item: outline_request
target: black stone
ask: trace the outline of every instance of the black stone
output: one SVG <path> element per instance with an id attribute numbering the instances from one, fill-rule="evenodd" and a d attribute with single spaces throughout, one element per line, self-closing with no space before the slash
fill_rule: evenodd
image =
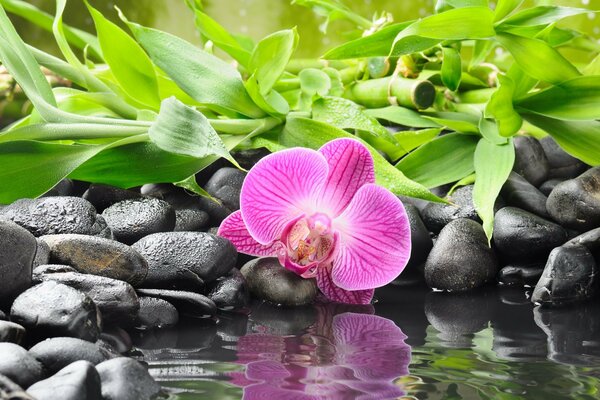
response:
<path id="1" fill-rule="evenodd" d="M 107 208 L 118 202 L 125 200 L 136 199 L 141 197 L 140 193 L 129 190 L 123 189 L 108 185 L 100 184 L 91 184 L 82 197 L 90 202 L 96 209 L 98 213 L 102 213 Z"/>
<path id="2" fill-rule="evenodd" d="M 100 377 L 93 364 L 86 361 L 77 361 L 67 366 L 49 378 L 38 382 L 28 388 L 27 392 L 37 400 L 54 400 L 58 399 L 63 400 L 102 400 Z"/>
<path id="3" fill-rule="evenodd" d="M 498 275 L 498 281 L 503 284 L 507 285 L 524 286 L 535 286 L 542 274 L 544 268 L 543 264 L 517 264 L 513 265 L 507 265 L 501 269 Z"/>
<path id="4" fill-rule="evenodd" d="M 507 205 L 517 207 L 535 214 L 544 218 L 551 218 L 546 209 L 547 197 L 541 191 L 515 172 L 512 172 L 503 187 L 501 193 L 502 197 Z"/>
<path id="5" fill-rule="evenodd" d="M 77 270 L 71 266 L 59 264 L 47 264 L 39 266 L 33 270 L 32 278 L 32 282 L 36 285 L 40 283 L 45 279 L 44 274 L 62 273 L 66 273 L 70 272 L 77 273 Z"/>
<path id="6" fill-rule="evenodd" d="M 550 167 L 543 148 L 539 141 L 533 137 L 525 136 L 516 136 L 514 139 L 515 155 L 515 161 L 513 170 L 535 186 L 539 186 L 543 182 L 548 179 L 548 176 Z"/>
<path id="7" fill-rule="evenodd" d="M 497 251 L 501 254 L 504 259 L 518 262 L 531 261 L 535 261 L 546 258 L 552 249 L 563 244 L 568 239 L 566 230 L 559 225 L 544 219 L 536 215 L 521 209 L 514 207 L 506 207 L 498 211 L 495 216 L 493 241 Z"/>
<path id="8" fill-rule="evenodd" d="M 145 259 L 135 249 L 114 240 L 83 235 L 50 235 L 40 238 L 48 244 L 51 250 L 50 258 L 52 263 L 69 265 L 81 272 L 125 281 L 135 286 L 143 281 L 148 271 L 148 265 Z"/>
<path id="9" fill-rule="evenodd" d="M 228 273 L 235 265 L 238 253 L 232 243 L 225 239 L 208 233 L 200 232 L 170 232 L 168 233 L 158 233 L 145 237 L 133 245 L 133 249 L 137 250 L 147 261 L 149 266 L 148 274 L 142 286 L 152 288 L 171 288 L 200 290 L 206 282 L 210 282 Z"/>
<path id="10" fill-rule="evenodd" d="M 94 342 L 99 336 L 98 315 L 99 313 L 96 306 L 90 297 L 79 291 L 68 286 L 54 282 L 48 281 L 33 287 L 22 293 L 14 302 L 11 309 L 11 320 L 23 326 L 27 331 L 28 337 L 43 338 L 57 336 L 64 336 L 75 337 Z"/>
<path id="11" fill-rule="evenodd" d="M 126 200 L 116 203 L 105 209 L 102 215 L 113 233 L 116 239 L 127 244 L 132 244 L 144 237 L 154 233 L 163 232 L 169 232 L 174 229 L 176 220 L 175 211 L 166 201 L 154 198 L 140 198 L 138 199 Z"/>
<path id="12" fill-rule="evenodd" d="M 220 200 L 222 204 L 232 212 L 238 210 L 240 207 L 240 196 L 241 188 L 245 178 L 246 173 L 236 168 L 222 168 L 217 170 L 205 185 L 205 190 L 214 197 Z"/>
<path id="13" fill-rule="evenodd" d="M 433 288 L 454 291 L 464 291 L 473 289 L 481 286 L 495 277 L 498 270 L 498 262 L 492 250 L 488 245 L 487 238 L 481 225 L 474 221 L 465 218 L 452 221 L 442 229 L 425 265 L 425 278 L 428 285 Z"/>
<path id="14" fill-rule="evenodd" d="M 140 308 L 136 320 L 139 327 L 148 329 L 172 326 L 176 325 L 179 320 L 179 314 L 175 306 L 163 299 L 150 297 L 140 297 Z"/>
<path id="15" fill-rule="evenodd" d="M 22 388 L 7 377 L 0 374 L 0 400 L 35 400 L 25 392 Z"/>
<path id="16" fill-rule="evenodd" d="M 42 195 L 42 197 L 59 196 L 76 196 L 74 193 L 74 185 L 72 180 L 68 179 L 64 179 L 59 182 L 51 189 L 47 192 Z"/>
<path id="17" fill-rule="evenodd" d="M 176 222 L 175 227 L 173 230 L 177 232 L 190 231 L 201 231 L 206 229 L 209 225 L 210 220 L 210 216 L 204 211 L 198 209 L 188 208 L 188 209 L 175 210 L 176 216 Z"/>
<path id="18" fill-rule="evenodd" d="M 38 361 L 23 348 L 21 346 L 11 343 L 0 343 L 0 374 L 5 376 L 21 387 L 28 387 L 34 383 L 46 377 L 43 365 Z"/>
<path id="19" fill-rule="evenodd" d="M 0 311 L 0 321 L 3 321 L 7 319 L 6 315 L 1 309 Z"/>
<path id="20" fill-rule="evenodd" d="M 84 360 L 95 365 L 107 360 L 111 358 L 110 354 L 105 351 L 97 345 L 88 341 L 70 337 L 58 337 L 47 339 L 37 344 L 30 349 L 29 353 L 44 366 L 45 370 L 51 375 L 56 373 L 60 370 L 74 362 Z"/>
<path id="21" fill-rule="evenodd" d="M 0 320 L 0 342 L 9 342 L 17 344 L 21 344 L 22 341 L 25 334 L 25 329 L 21 325 L 8 321 Z"/>
<path id="22" fill-rule="evenodd" d="M 203 197 L 196 197 L 196 202 L 199 208 L 207 213 L 210 217 L 210 224 L 214 226 L 219 224 L 228 216 L 233 212 L 221 203 L 209 198 Z"/>
<path id="23" fill-rule="evenodd" d="M 408 204 L 404 204 L 411 228 L 411 255 L 407 266 L 403 274 L 409 271 L 408 269 L 416 268 L 425 262 L 433 246 L 433 243 L 430 234 L 422 220 L 418 210 L 414 205 Z"/>
<path id="24" fill-rule="evenodd" d="M 274 304 L 279 304 L 289 306 L 305 305 L 313 302 L 318 292 L 314 279 L 305 279 L 281 266 L 277 258 L 259 258 L 246 263 L 241 270 L 242 275 L 246 278 L 246 284 L 251 294 L 258 299 L 265 300 Z"/>
<path id="25" fill-rule="evenodd" d="M 264 148 L 253 149 L 241 150 L 232 152 L 232 155 L 241 167 L 247 170 L 251 169 L 258 161 L 271 153 L 268 149 Z"/>
<path id="26" fill-rule="evenodd" d="M 36 269 L 38 266 L 49 264 L 50 260 L 50 249 L 47 243 L 39 239 L 36 239 L 37 243 L 37 249 L 35 257 L 33 261 L 32 269 Z"/>
<path id="27" fill-rule="evenodd" d="M 211 283 L 208 289 L 207 295 L 217 306 L 220 309 L 228 310 L 245 307 L 248 305 L 250 298 L 249 292 L 246 285 L 246 281 L 244 277 L 238 269 L 234 268 L 226 275 L 217 279 L 215 282 Z"/>
<path id="28" fill-rule="evenodd" d="M 99 218 L 94 207 L 88 201 L 78 197 L 45 197 L 36 199 L 20 199 L 0 210 L 0 216 L 13 221 L 28 230 L 36 237 L 52 234 L 66 234 L 71 233 L 89 235 L 99 235 L 106 227 L 104 220 Z"/>
<path id="29" fill-rule="evenodd" d="M 116 358 L 99 364 L 96 368 L 100 376 L 102 384 L 102 396 L 103 400 L 148 400 L 156 398 L 161 392 L 161 387 L 154 380 L 143 365 L 133 359 L 127 358 Z"/>
<path id="30" fill-rule="evenodd" d="M 0 304 L 5 305 L 9 305 L 17 296 L 31 285 L 32 268 L 33 262 L 37 249 L 37 245 L 35 237 L 25 229 L 10 221 L 4 220 L 0 218 Z"/>
<path id="31" fill-rule="evenodd" d="M 542 192 L 545 196 L 549 196 L 556 186 L 564 181 L 564 179 L 550 179 L 541 184 L 539 187 L 540 192 Z"/>
<path id="32" fill-rule="evenodd" d="M 557 247 L 550 254 L 543 273 L 532 294 L 531 301 L 536 303 L 560 305 L 577 302 L 589 299 L 598 292 L 598 281 L 599 271 L 593 256 L 586 247 L 579 245 Z"/>
<path id="33" fill-rule="evenodd" d="M 576 177 L 582 173 L 587 169 L 587 165 L 581 161 L 565 152 L 556 142 L 551 136 L 546 136 L 539 141 L 545 153 L 550 168 L 549 173 L 549 178 L 554 178 L 571 179 Z"/>
<path id="34" fill-rule="evenodd" d="M 588 230 L 600 227 L 600 167 L 596 167 L 587 171 L 575 179 L 567 180 L 556 186 L 548 198 L 547 209 L 554 219 L 562 225 L 566 227 L 582 231 Z"/>
<path id="35" fill-rule="evenodd" d="M 424 223 L 431 232 L 438 233 L 451 221 L 461 218 L 467 218 L 476 221 L 480 221 L 479 217 L 475 209 L 473 202 L 473 185 L 468 185 L 457 189 L 452 195 L 446 199 L 453 204 L 430 203 L 422 209 L 421 215 Z"/>
<path id="36" fill-rule="evenodd" d="M 564 244 L 564 246 L 580 245 L 586 247 L 592 254 L 595 258 L 599 266 L 600 264 L 600 228 L 597 228 L 590 231 L 581 234 L 573 238 Z"/>
<path id="37" fill-rule="evenodd" d="M 138 289 L 138 294 L 143 297 L 152 297 L 165 300 L 174 305 L 181 314 L 200 318 L 214 316 L 217 312 L 217 308 L 214 302 L 207 297 L 201 294 L 191 292 L 159 289 Z"/>
<path id="38" fill-rule="evenodd" d="M 58 273 L 49 273 L 38 275 L 42 281 L 54 281 L 74 288 L 88 295 L 94 302 L 101 312 L 103 321 L 108 322 L 119 322 L 126 325 L 132 323 L 139 309 L 139 301 L 133 287 L 124 281 L 98 276 L 73 272 Z"/>

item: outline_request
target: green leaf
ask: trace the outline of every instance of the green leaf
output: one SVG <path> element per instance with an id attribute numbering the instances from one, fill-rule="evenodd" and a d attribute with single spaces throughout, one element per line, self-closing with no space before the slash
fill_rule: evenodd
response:
<path id="1" fill-rule="evenodd" d="M 585 68 L 583 72 L 584 72 L 585 75 L 600 75 L 600 54 L 598 54 Z"/>
<path id="2" fill-rule="evenodd" d="M 509 15 L 521 5 L 525 0 L 498 0 L 496 5 L 495 12 L 494 22 L 499 21 Z"/>
<path id="3" fill-rule="evenodd" d="M 475 151 L 474 160 L 476 179 L 473 191 L 473 201 L 478 214 L 482 220 L 484 230 L 490 242 L 493 233 L 494 215 L 494 206 L 501 189 L 512 170 L 515 158 L 515 151 L 511 138 L 507 144 L 493 144 L 483 137 L 479 142 Z"/>
<path id="4" fill-rule="evenodd" d="M 428 119 L 436 123 L 440 126 L 442 126 L 457 132 L 469 134 L 479 134 L 479 117 L 471 114 L 460 112 L 425 112 L 421 114 L 423 118 Z"/>
<path id="5" fill-rule="evenodd" d="M 600 119 L 600 76 L 581 76 L 532 94 L 517 101 L 516 103 L 519 109 L 557 119 L 566 120 L 589 120 Z"/>
<path id="6" fill-rule="evenodd" d="M 485 118 L 493 118 L 496 120 L 498 132 L 502 137 L 509 137 L 515 134 L 521 127 L 523 122 L 521 116 L 513 109 L 513 101 L 515 86 L 513 80 L 502 74 L 498 74 L 499 87 L 492 95 L 485 109 Z"/>
<path id="7" fill-rule="evenodd" d="M 404 131 L 400 131 L 394 134 L 395 139 L 397 140 L 402 148 L 408 152 L 424 144 L 429 142 L 437 137 L 441 132 L 443 128 L 428 128 L 430 129 L 414 130 Z"/>
<path id="8" fill-rule="evenodd" d="M 450 5 L 455 8 L 468 7 L 488 7 L 488 1 L 486 0 L 446 0 L 446 3 Z"/>
<path id="9" fill-rule="evenodd" d="M 435 187 L 460 180 L 474 171 L 473 160 L 473 156 L 478 138 L 473 136 L 453 133 L 442 136 L 425 144 L 414 151 L 401 160 L 395 167 L 401 171 L 409 178 L 429 188 Z"/>
<path id="10" fill-rule="evenodd" d="M 538 84 L 538 80 L 535 79 L 526 74 L 518 64 L 514 63 L 509 69 L 505 75 L 512 80 L 514 84 L 513 95 L 513 100 L 518 99 L 524 96 Z"/>
<path id="11" fill-rule="evenodd" d="M 370 35 L 353 40 L 345 43 L 328 51 L 322 58 L 329 60 L 342 59 L 364 58 L 369 57 L 381 57 L 388 56 L 395 40 L 396 36 L 403 30 L 416 21 L 408 21 L 402 23 L 392 24 Z"/>
<path id="12" fill-rule="evenodd" d="M 479 125 L 480 132 L 483 137 L 492 143 L 497 144 L 504 144 L 508 142 L 507 138 L 500 135 L 496 121 L 487 119 L 482 116 Z"/>
<path id="13" fill-rule="evenodd" d="M 198 158 L 202 158 L 213 155 L 233 160 L 217 133 L 203 114 L 171 97 L 163 101 L 157 118 L 148 131 L 149 136 L 153 143 L 163 150 L 172 153 Z"/>
<path id="14" fill-rule="evenodd" d="M 554 6 L 538 6 L 536 7 L 528 8 L 519 12 L 504 20 L 496 29 L 502 30 L 507 26 L 546 26 L 567 17 L 589 13 L 590 10 L 582 8 L 578 8 Z"/>
<path id="15" fill-rule="evenodd" d="M 277 31 L 276 32 L 262 39 L 255 48 L 251 56 L 248 66 L 248 70 L 254 74 L 260 88 L 261 94 L 265 95 L 272 89 L 274 85 L 284 72 L 285 68 L 297 46 L 298 40 L 298 35 L 296 29 Z"/>
<path id="16" fill-rule="evenodd" d="M 329 23 L 329 22 L 344 19 L 354 23 L 358 27 L 364 30 L 370 29 L 372 25 L 371 21 L 357 14 L 339 0 L 293 0 L 291 4 L 298 4 L 298 5 L 310 8 L 318 15 L 325 17 L 325 22 L 320 25 L 320 30 L 325 34 Z"/>
<path id="17" fill-rule="evenodd" d="M 318 149 L 326 143 L 332 140 L 343 137 L 350 138 L 356 138 L 356 137 L 342 130 L 321 122 L 303 118 L 292 117 L 287 120 L 286 126 L 280 136 L 280 144 L 289 147 L 295 147 L 297 146 Z M 406 178 L 400 171 L 395 168 L 373 148 L 369 145 L 363 142 L 369 150 L 374 160 L 377 184 L 385 187 L 393 193 L 397 195 L 403 195 L 431 201 L 441 202 L 442 200 L 428 191 L 425 187 Z"/>
<path id="18" fill-rule="evenodd" d="M 462 70 L 461 57 L 459 51 L 451 47 L 443 47 L 442 50 L 443 54 L 443 58 L 441 72 L 441 78 L 444 85 L 452 91 L 456 91 L 459 87 L 462 75 Z"/>
<path id="19" fill-rule="evenodd" d="M 425 50 L 444 40 L 486 39 L 494 36 L 493 20 L 494 16 L 493 12 L 487 7 L 466 7 L 453 9 L 418 20 L 398 34 L 395 39 L 390 55 L 397 56 Z"/>
<path id="20" fill-rule="evenodd" d="M 494 46 L 494 41 L 490 40 L 476 40 L 473 51 L 473 55 L 469 63 L 469 70 L 478 65 L 484 62 L 490 53 Z"/>
<path id="21" fill-rule="evenodd" d="M 207 191 L 198 185 L 195 174 L 183 180 L 178 182 L 173 183 L 177 186 L 181 187 L 193 193 L 212 200 L 218 203 L 219 201 L 208 193 Z"/>
<path id="22" fill-rule="evenodd" d="M 524 118 L 530 123 L 544 130 L 553 137 L 564 150 L 573 156 L 592 166 L 600 165 L 600 121 L 565 121 L 546 117 L 534 114 L 524 114 Z"/>
<path id="23" fill-rule="evenodd" d="M 220 111 L 227 112 L 237 112 L 252 118 L 260 118 L 266 114 L 254 103 L 246 91 L 239 72 L 229 64 L 199 49 L 193 45 L 173 35 L 154 29 L 128 22 L 129 26 L 137 40 L 147 52 L 154 63 L 166 73 L 181 89 L 198 102 Z"/>
<path id="24" fill-rule="evenodd" d="M 275 90 L 272 90 L 266 94 L 261 94 L 261 89 L 255 75 L 253 73 L 244 84 L 248 93 L 254 102 L 263 110 L 271 115 L 282 116 L 289 112 L 289 105 L 284 97 Z"/>
<path id="25" fill-rule="evenodd" d="M 364 110 L 364 113 L 375 118 L 388 121 L 400 125 L 419 128 L 430 128 L 439 127 L 440 125 L 433 121 L 422 117 L 419 113 L 407 108 L 396 106 L 389 106 L 384 108 L 368 109 Z"/>
<path id="26" fill-rule="evenodd" d="M 313 95 L 326 96 L 331 88 L 331 80 L 327 74 L 321 70 L 313 68 L 308 68 L 301 71 L 298 76 L 300 80 L 301 89 L 305 93 L 312 96 Z"/>
<path id="27" fill-rule="evenodd" d="M 127 94 L 137 101 L 153 109 L 157 110 L 160 106 L 157 79 L 154 67 L 148 56 L 133 38 L 115 24 L 111 22 L 86 2 L 89 11 L 93 19 L 104 58 L 118 83 Z"/>
<path id="28" fill-rule="evenodd" d="M 579 71 L 557 51 L 545 42 L 540 40 L 523 37 L 507 33 L 502 33 L 497 35 L 498 40 L 513 56 L 518 65 L 522 68 L 524 72 L 536 79 L 546 82 L 556 84 L 576 77 L 580 75 Z"/>

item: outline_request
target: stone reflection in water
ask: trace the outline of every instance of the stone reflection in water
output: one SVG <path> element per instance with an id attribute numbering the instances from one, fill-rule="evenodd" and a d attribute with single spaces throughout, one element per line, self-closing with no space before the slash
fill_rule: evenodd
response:
<path id="1" fill-rule="evenodd" d="M 286 310 L 276 309 L 275 321 L 262 320 L 268 323 L 262 326 L 260 316 L 252 326 L 253 333 L 240 337 L 237 347 L 238 362 L 246 366 L 244 371 L 229 373 L 231 383 L 244 388 L 243 399 L 291 398 L 296 399 L 396 398 L 405 394 L 402 388 L 394 383 L 395 379 L 407 375 L 411 356 L 411 348 L 405 342 L 406 336 L 392 321 L 372 314 L 372 306 L 347 306 L 328 304 L 313 307 L 314 323 L 306 327 L 303 334 L 295 334 L 300 327 L 302 319 L 295 319 L 299 324 L 281 325 L 281 316 L 288 314 Z M 271 322 L 276 322 L 275 333 Z M 296 310 L 290 315 L 296 315 Z M 360 312 L 345 312 L 349 310 Z"/>

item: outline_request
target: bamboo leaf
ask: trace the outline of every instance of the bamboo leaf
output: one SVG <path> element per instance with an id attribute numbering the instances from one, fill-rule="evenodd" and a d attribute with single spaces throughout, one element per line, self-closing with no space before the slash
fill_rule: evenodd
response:
<path id="1" fill-rule="evenodd" d="M 494 22 L 499 21 L 509 15 L 517 9 L 525 0 L 498 0 L 496 5 L 495 12 Z"/>
<path id="2" fill-rule="evenodd" d="M 497 129 L 499 134 L 504 137 L 509 137 L 515 134 L 521 127 L 523 122 L 521 116 L 513 109 L 513 100 L 515 88 L 514 82 L 510 78 L 500 73 L 498 76 L 499 87 L 492 95 L 485 109 L 485 118 L 495 118 L 497 125 Z"/>
<path id="3" fill-rule="evenodd" d="M 554 6 L 538 6 L 536 7 L 528 8 L 517 13 L 504 20 L 501 24 L 497 26 L 497 30 L 502 30 L 508 26 L 546 26 L 567 17 L 588 13 L 590 10 L 582 8 L 578 8 Z"/>
<path id="4" fill-rule="evenodd" d="M 419 128 L 430 128 L 439 127 L 440 125 L 433 121 L 422 117 L 419 113 L 407 108 L 396 106 L 390 106 L 382 108 L 368 109 L 363 110 L 366 114 L 375 118 L 391 122 L 400 125 Z"/>
<path id="5" fill-rule="evenodd" d="M 429 188 L 436 187 L 445 184 L 457 181 L 474 172 L 473 157 L 478 138 L 474 136 L 453 133 L 442 136 L 427 143 L 415 150 L 400 161 L 395 166 L 409 178 Z"/>
<path id="6" fill-rule="evenodd" d="M 494 205 L 502 187 L 508 178 L 513 167 L 515 156 L 515 151 L 511 138 L 507 144 L 494 144 L 483 137 L 479 142 L 475 151 L 474 160 L 476 178 L 473 193 L 473 201 L 476 209 L 483 222 L 483 228 L 490 242 L 493 233 L 494 213 Z"/>
<path id="7" fill-rule="evenodd" d="M 249 61 L 248 70 L 254 74 L 260 88 L 261 93 L 265 95 L 272 89 L 274 85 L 284 72 L 285 68 L 297 46 L 298 40 L 298 35 L 296 29 L 277 31 L 266 37 L 259 42 L 253 52 Z"/>
<path id="8" fill-rule="evenodd" d="M 444 85 L 452 91 L 456 91 L 459 87 L 462 75 L 462 70 L 461 57 L 459 51 L 451 47 L 442 47 L 443 54 L 443 58 L 441 72 L 441 78 Z"/>

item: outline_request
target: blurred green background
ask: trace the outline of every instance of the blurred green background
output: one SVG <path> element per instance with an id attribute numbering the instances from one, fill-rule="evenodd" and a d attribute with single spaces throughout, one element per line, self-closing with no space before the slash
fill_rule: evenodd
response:
<path id="1" fill-rule="evenodd" d="M 203 0 L 206 12 L 233 33 L 248 35 L 257 40 L 276 30 L 298 26 L 300 41 L 296 57 L 316 57 L 335 45 L 349 38 L 344 35 L 353 26 L 338 21 L 331 24 L 325 36 L 319 30 L 319 25 L 324 21 L 308 9 L 295 5 L 286 0 Z M 117 20 L 115 5 L 122 9 L 130 20 L 161 29 L 177 35 L 199 44 L 199 38 L 194 28 L 192 12 L 187 8 L 183 0 L 89 0 L 92 4 L 113 20 Z M 433 12 L 435 0 L 368 0 L 354 1 L 346 0 L 345 3 L 358 13 L 369 18 L 376 12 L 384 10 L 393 13 L 396 22 L 425 16 Z M 19 31 L 27 42 L 41 48 L 55 52 L 54 40 L 48 33 L 32 26 L 28 23 L 15 19 Z M 93 23 L 81 0 L 70 0 L 65 17 L 66 22 L 89 31 L 93 31 Z M 563 24 L 582 30 L 596 38 L 600 38 L 600 16 L 591 12 L 586 14 L 570 18 Z M 562 5 L 587 8 L 591 10 L 600 10 L 600 0 L 561 0 L 557 1 L 539 0 L 527 0 L 528 4 L 553 5 Z M 31 3 L 51 13 L 54 11 L 54 0 L 30 0 Z"/>

